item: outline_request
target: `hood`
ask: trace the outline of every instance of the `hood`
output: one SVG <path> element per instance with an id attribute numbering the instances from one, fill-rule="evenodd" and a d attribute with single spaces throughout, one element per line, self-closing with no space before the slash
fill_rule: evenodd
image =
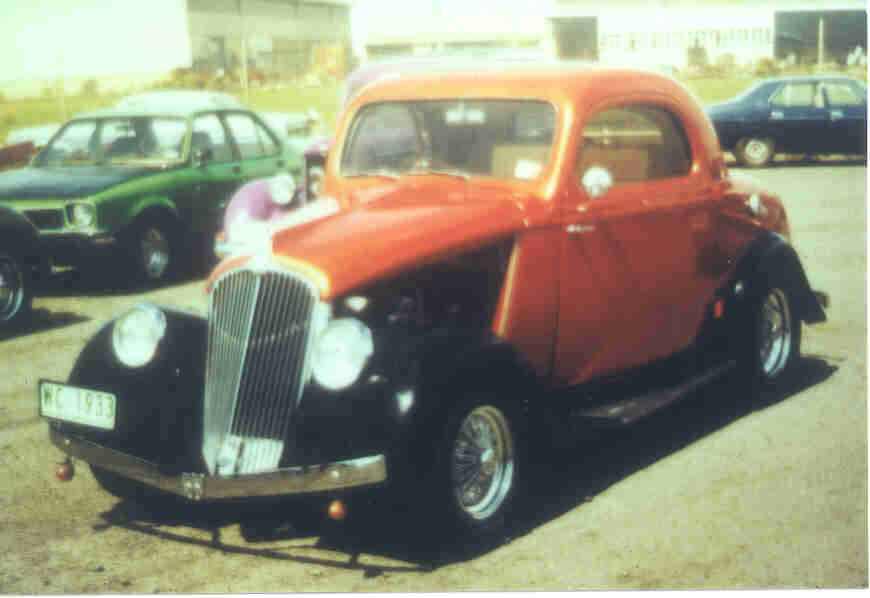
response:
<path id="1" fill-rule="evenodd" d="M 365 200 L 353 201 L 353 207 L 319 220 L 276 232 L 272 239 L 272 256 L 280 265 L 305 273 L 318 283 L 323 300 L 331 299 L 371 281 L 384 278 L 402 271 L 430 263 L 456 252 L 466 251 L 513 233 L 528 225 L 525 203 L 508 189 L 496 189 L 459 182 L 455 184 L 412 182 L 402 182 L 367 190 Z M 240 265 L 244 260 L 234 259 L 218 267 L 212 276 L 212 281 L 229 268 Z"/>
<path id="2" fill-rule="evenodd" d="M 60 167 L 29 167 L 0 173 L 0 199 L 7 198 L 82 197 L 91 195 L 138 177 L 154 172 L 155 168 L 108 166 L 92 166 Z"/>

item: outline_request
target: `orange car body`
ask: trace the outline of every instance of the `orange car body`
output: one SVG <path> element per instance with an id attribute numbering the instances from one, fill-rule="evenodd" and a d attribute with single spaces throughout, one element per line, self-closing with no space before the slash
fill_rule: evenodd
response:
<path id="1" fill-rule="evenodd" d="M 514 237 L 513 250 L 490 330 L 516 348 L 538 375 L 558 388 L 651 362 L 688 348 L 696 337 L 717 294 L 757 235 L 765 230 L 789 236 L 786 216 L 780 200 L 747 180 L 729 175 L 712 125 L 690 93 L 679 83 L 655 74 L 631 70 L 555 67 L 411 76 L 379 82 L 364 90 L 344 111 L 326 171 L 324 195 L 336 199 L 342 207 L 339 214 L 274 234 L 271 250 L 279 263 L 305 272 L 318 281 L 322 300 L 335 299 L 366 283 L 419 267 L 505 237 Z M 547 167 L 535 180 L 451 179 L 436 174 L 389 181 L 380 176 L 346 177 L 341 174 L 342 151 L 359 110 L 370 104 L 441 98 L 468 99 L 504 98 L 542 101 L 552 104 L 558 114 L 552 155 Z M 691 164 L 684 176 L 617 184 L 602 198 L 589 198 L 576 173 L 584 150 L 582 132 L 591 114 L 626 104 L 656 105 L 667 110 L 681 123 L 691 150 Z M 215 276 L 249 258 L 237 258 L 217 269 Z M 747 204 L 753 196 L 760 206 L 753 210 Z"/>

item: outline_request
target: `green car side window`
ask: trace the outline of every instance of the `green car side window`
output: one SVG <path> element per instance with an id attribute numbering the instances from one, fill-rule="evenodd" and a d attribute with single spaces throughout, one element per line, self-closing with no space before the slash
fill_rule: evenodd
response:
<path id="1" fill-rule="evenodd" d="M 226 121 L 243 159 L 248 159 L 277 155 L 280 149 L 277 143 L 263 126 L 247 115 L 234 113 L 226 116 Z"/>
<path id="2" fill-rule="evenodd" d="M 198 150 L 212 150 L 210 162 L 228 162 L 234 160 L 232 149 L 228 143 L 225 129 L 216 114 L 208 114 L 196 118 L 194 122 L 191 140 L 191 152 Z"/>

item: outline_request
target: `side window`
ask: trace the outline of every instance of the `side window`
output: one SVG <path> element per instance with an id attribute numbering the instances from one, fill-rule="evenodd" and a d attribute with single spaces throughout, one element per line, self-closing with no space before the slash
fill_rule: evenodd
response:
<path id="1" fill-rule="evenodd" d="M 232 150 L 227 141 L 226 134 L 223 126 L 216 114 L 210 114 L 198 117 L 194 120 L 191 142 L 191 152 L 200 149 L 212 149 L 212 162 L 226 162 L 234 160 Z"/>
<path id="2" fill-rule="evenodd" d="M 678 119 L 667 110 L 656 106 L 629 105 L 604 110 L 592 116 L 584 127 L 577 173 L 579 181 L 591 166 L 601 166 L 609 171 L 615 184 L 669 178 L 688 174 L 691 166 L 691 154 L 687 138 Z"/>
<path id="3" fill-rule="evenodd" d="M 803 82 L 799 83 L 790 83 L 785 85 L 775 94 L 771 100 L 771 104 L 775 106 L 788 107 L 808 107 L 812 106 L 824 108 L 824 103 L 821 94 L 817 93 L 816 86 L 813 82 Z"/>
<path id="4" fill-rule="evenodd" d="M 229 128 L 243 159 L 248 159 L 276 155 L 278 151 L 278 144 L 262 125 L 246 114 L 233 113 L 226 116 L 226 121 Z"/>
<path id="5" fill-rule="evenodd" d="M 823 87 L 828 99 L 828 103 L 833 106 L 859 106 L 862 102 L 861 98 L 847 85 L 839 83 L 825 83 Z"/>
<path id="6" fill-rule="evenodd" d="M 343 168 L 353 171 L 368 171 L 384 169 L 388 170 L 406 168 L 418 157 L 419 149 L 417 127 L 413 116 L 407 107 L 395 104 L 376 104 L 365 108 L 358 118 L 351 141 L 343 158 Z"/>

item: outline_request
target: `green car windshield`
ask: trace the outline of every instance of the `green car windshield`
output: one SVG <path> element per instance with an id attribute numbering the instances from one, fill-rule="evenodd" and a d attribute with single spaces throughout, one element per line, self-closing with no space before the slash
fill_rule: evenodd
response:
<path id="1" fill-rule="evenodd" d="M 109 118 L 75 120 L 68 123 L 40 154 L 36 163 L 41 166 L 49 166 L 99 164 L 116 164 L 136 166 L 159 166 L 182 161 L 184 157 L 184 142 L 187 131 L 186 119 L 166 117 L 113 117 Z"/>

